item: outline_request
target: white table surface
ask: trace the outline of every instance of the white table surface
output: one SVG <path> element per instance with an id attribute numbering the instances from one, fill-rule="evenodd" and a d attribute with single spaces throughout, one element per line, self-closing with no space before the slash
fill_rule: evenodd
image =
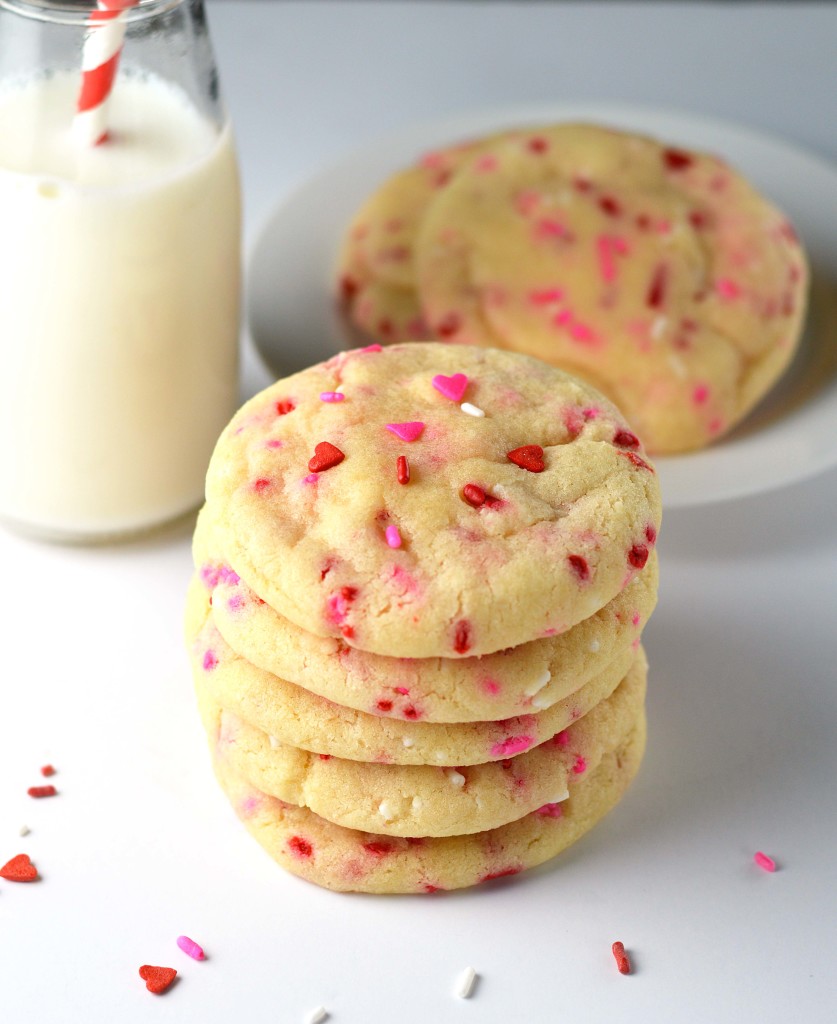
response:
<path id="1" fill-rule="evenodd" d="M 553 866 L 476 891 L 418 899 L 331 895 L 283 874 L 242 830 L 212 779 L 180 639 L 181 606 L 190 568 L 188 525 L 121 547 L 77 549 L 40 545 L 0 532 L 2 663 L 0 714 L 0 861 L 27 851 L 44 878 L 33 886 L 0 882 L 0 1021 L 6 1024 L 190 1021 L 302 1022 L 320 1004 L 337 1024 L 576 1021 L 582 1024 L 837 1020 L 835 980 L 837 853 L 837 651 L 837 471 L 743 501 L 669 513 L 661 538 L 662 581 L 659 608 L 648 630 L 650 745 L 643 772 L 621 807 Z M 275 201 L 309 173 L 385 131 L 469 107 L 576 98 L 619 99 L 723 116 L 774 132 L 837 161 L 837 6 L 803 4 L 255 2 L 209 0 L 210 20 L 240 147 L 246 193 L 248 246 Z M 136 973 L 142 963 L 175 966 L 182 975 L 165 997 L 149 995 Z M 59 797 L 34 802 L 25 794 L 46 761 L 56 764 Z M 471 1001 L 450 994 L 458 973 L 471 963 L 482 977 Z M 205 946 L 209 960 L 196 964 L 174 946 L 183 931 Z M 619 938 L 633 955 L 635 974 L 618 975 L 609 948 Z M 248 347 L 244 388 L 248 393 L 269 379 Z M 751 863 L 757 848 L 774 855 L 781 870 L 769 876 Z"/>

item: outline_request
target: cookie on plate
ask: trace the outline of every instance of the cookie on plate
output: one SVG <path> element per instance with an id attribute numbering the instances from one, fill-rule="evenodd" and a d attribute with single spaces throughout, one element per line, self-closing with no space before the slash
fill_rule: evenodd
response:
<path id="1" fill-rule="evenodd" d="M 219 529 L 219 555 L 269 607 L 307 632 L 389 657 L 474 657 L 566 631 L 613 600 L 645 567 L 660 527 L 660 493 L 655 472 L 618 410 L 591 388 L 542 362 L 514 353 L 431 342 L 351 351 L 272 385 L 238 411 L 217 444 L 207 475 L 207 501 Z"/>
<path id="2" fill-rule="evenodd" d="M 805 255 L 786 216 L 718 157 L 661 144 L 639 135 L 591 125 L 562 124 L 497 136 L 463 158 L 411 219 L 411 258 L 401 269 L 399 287 L 405 296 L 409 266 L 413 268 L 414 317 L 425 320 L 436 336 L 447 341 L 494 346 L 530 353 L 584 377 L 615 401 L 650 450 L 661 454 L 701 448 L 730 430 L 772 386 L 788 365 L 800 338 L 805 308 L 808 272 Z M 392 340 L 367 316 L 362 326 L 383 341 Z"/>

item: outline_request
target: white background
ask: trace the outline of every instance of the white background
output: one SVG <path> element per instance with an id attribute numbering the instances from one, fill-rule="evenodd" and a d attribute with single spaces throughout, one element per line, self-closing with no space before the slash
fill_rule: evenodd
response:
<path id="1" fill-rule="evenodd" d="M 283 874 L 242 830 L 212 780 L 179 634 L 182 600 L 190 569 L 188 527 L 121 547 L 64 550 L 0 534 L 2 651 L 0 717 L 0 863 L 17 852 L 30 852 L 44 880 L 28 887 L 0 881 L 0 1019 L 3 1023 L 193 1021 L 300 1022 L 320 1003 L 346 1024 L 575 1021 L 584 1024 L 834 1020 L 837 862 L 835 619 L 837 611 L 837 473 L 739 502 L 669 513 L 661 538 L 662 582 L 659 608 L 648 630 L 650 746 L 641 776 L 622 807 L 553 866 L 477 891 L 419 899 L 331 895 Z M 750 123 L 837 160 L 837 6 L 800 4 L 277 3 L 209 0 L 210 22 L 240 146 L 246 192 L 248 245 L 273 205 L 289 188 L 345 151 L 415 120 L 498 103 L 597 98 L 679 107 Z M 136 973 L 142 962 L 175 966 L 182 977 L 163 998 L 149 995 Z M 59 798 L 35 802 L 25 794 L 47 760 L 58 766 Z M 454 978 L 469 963 L 483 976 L 471 1001 L 452 998 Z M 636 974 L 619 976 L 608 947 L 618 937 L 632 953 Z M 208 962 L 191 962 L 173 943 L 184 931 L 206 947 Z M 769 876 L 751 864 L 756 848 L 774 855 L 781 871 Z M 245 388 L 250 391 L 268 378 L 248 351 Z"/>

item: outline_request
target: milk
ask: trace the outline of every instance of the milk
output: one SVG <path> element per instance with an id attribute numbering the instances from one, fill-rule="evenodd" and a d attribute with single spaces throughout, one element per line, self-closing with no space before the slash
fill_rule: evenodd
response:
<path id="1" fill-rule="evenodd" d="M 79 76 L 69 72 L 0 87 L 0 516 L 18 526 L 56 537 L 83 539 L 138 530 L 174 518 L 200 502 L 205 471 L 214 442 L 237 404 L 237 345 L 239 325 L 240 222 L 238 174 L 229 127 L 219 134 L 178 89 L 150 76 L 122 75 L 109 103 L 110 142 L 97 147 L 82 147 L 73 139 L 72 122 Z"/>

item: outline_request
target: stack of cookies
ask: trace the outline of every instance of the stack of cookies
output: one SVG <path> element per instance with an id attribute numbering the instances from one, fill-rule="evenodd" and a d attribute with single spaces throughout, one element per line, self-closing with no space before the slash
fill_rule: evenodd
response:
<path id="1" fill-rule="evenodd" d="M 240 409 L 215 448 L 194 544 L 196 568 L 188 599 L 187 629 L 198 696 L 218 779 L 247 827 L 281 866 L 331 889 L 373 892 L 428 892 L 471 885 L 543 863 L 577 839 L 617 803 L 636 772 L 644 749 L 646 661 L 639 640 L 657 595 L 656 539 L 661 511 L 657 479 L 637 439 L 617 409 L 591 388 L 538 360 L 489 349 L 422 343 L 350 351 L 271 386 Z"/>
<path id="2" fill-rule="evenodd" d="M 594 125 L 564 124 L 509 131 L 436 151 L 382 183 L 357 212 L 347 230 L 339 262 L 338 288 L 352 323 L 383 344 L 417 338 L 491 346 L 534 355 L 594 383 L 620 407 L 653 453 L 668 453 L 700 448 L 731 430 L 788 367 L 801 334 L 808 277 L 805 256 L 788 218 L 719 158 Z"/>

